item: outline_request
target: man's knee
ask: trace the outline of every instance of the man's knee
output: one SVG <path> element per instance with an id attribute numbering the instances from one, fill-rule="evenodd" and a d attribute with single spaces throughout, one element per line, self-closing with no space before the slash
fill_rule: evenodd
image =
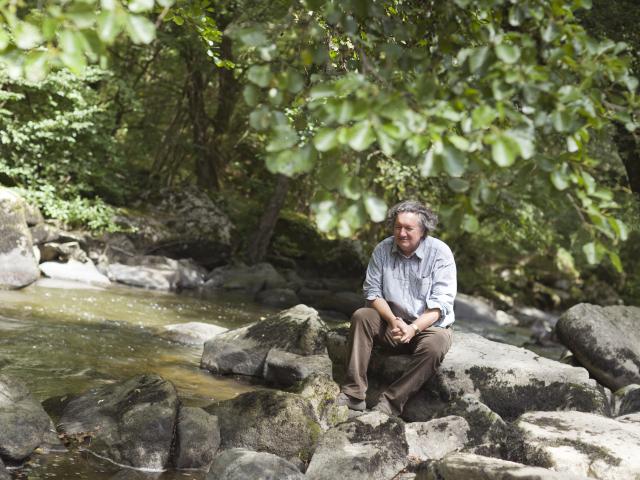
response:
<path id="1" fill-rule="evenodd" d="M 366 307 L 362 307 L 357 310 L 352 314 L 351 321 L 352 326 L 367 324 L 371 324 L 379 314 L 372 308 Z"/>
<path id="2" fill-rule="evenodd" d="M 436 327 L 434 327 L 439 329 L 434 334 L 421 338 L 413 354 L 423 356 L 436 358 L 439 364 L 440 363 L 450 348 L 451 342 L 450 331 Z"/>

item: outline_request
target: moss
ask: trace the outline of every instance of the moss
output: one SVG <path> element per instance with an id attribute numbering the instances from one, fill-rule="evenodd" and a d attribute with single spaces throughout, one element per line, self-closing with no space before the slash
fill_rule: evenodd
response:
<path id="1" fill-rule="evenodd" d="M 550 468 L 552 464 L 551 460 L 548 454 L 541 449 L 532 446 L 528 444 L 521 429 L 512 424 L 507 424 L 503 430 L 499 443 L 499 454 L 501 458 L 518 463 L 546 468 Z"/>
<path id="2" fill-rule="evenodd" d="M 579 440 L 565 439 L 554 441 L 549 443 L 548 446 L 558 447 L 561 446 L 570 446 L 582 453 L 588 456 L 591 462 L 601 460 L 610 465 L 619 466 L 621 462 L 621 459 L 613 455 L 608 449 L 583 442 Z"/>

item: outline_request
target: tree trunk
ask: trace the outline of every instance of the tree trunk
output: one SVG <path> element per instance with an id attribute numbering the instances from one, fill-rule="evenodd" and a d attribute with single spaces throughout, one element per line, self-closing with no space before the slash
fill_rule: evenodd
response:
<path id="1" fill-rule="evenodd" d="M 614 139 L 617 146 L 619 154 L 622 160 L 626 170 L 630 188 L 640 200 L 640 143 L 638 139 L 634 134 L 630 132 L 621 124 L 616 124 L 616 133 Z"/>
<path id="2" fill-rule="evenodd" d="M 257 229 L 248 246 L 247 259 L 250 264 L 255 264 L 263 260 L 265 256 L 281 210 L 284 204 L 289 188 L 290 178 L 283 175 L 278 175 L 276 185 L 273 193 L 260 219 Z"/>

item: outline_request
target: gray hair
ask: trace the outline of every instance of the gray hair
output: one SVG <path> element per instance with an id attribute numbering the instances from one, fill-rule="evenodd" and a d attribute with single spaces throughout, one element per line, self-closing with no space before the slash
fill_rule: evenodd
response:
<path id="1" fill-rule="evenodd" d="M 413 200 L 406 200 L 397 204 L 390 208 L 387 214 L 387 226 L 393 231 L 398 214 L 403 213 L 413 213 L 418 215 L 423 231 L 423 237 L 425 237 L 436 228 L 438 222 L 438 218 L 437 214 L 420 202 Z"/>

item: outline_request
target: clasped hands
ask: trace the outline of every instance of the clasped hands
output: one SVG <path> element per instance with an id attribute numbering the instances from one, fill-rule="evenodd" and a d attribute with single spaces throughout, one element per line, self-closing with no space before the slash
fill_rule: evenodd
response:
<path id="1" fill-rule="evenodd" d="M 402 343 L 409 343 L 412 338 L 417 334 L 416 330 L 413 327 L 406 323 L 400 317 L 396 317 L 393 324 L 393 328 L 391 330 L 391 335 L 393 339 L 397 342 Z"/>

